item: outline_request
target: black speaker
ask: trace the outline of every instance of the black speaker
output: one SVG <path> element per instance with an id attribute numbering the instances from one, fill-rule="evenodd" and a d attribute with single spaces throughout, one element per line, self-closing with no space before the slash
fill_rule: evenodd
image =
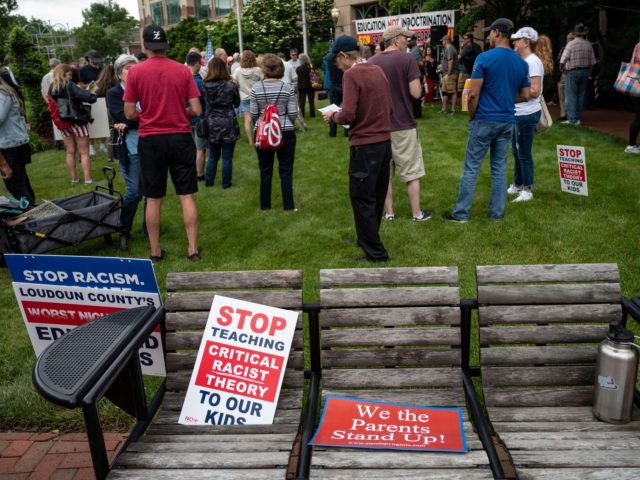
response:
<path id="1" fill-rule="evenodd" d="M 439 45 L 441 40 L 444 36 L 448 34 L 448 28 L 445 24 L 441 26 L 435 26 L 431 27 L 430 38 L 430 45 L 432 46 Z"/>

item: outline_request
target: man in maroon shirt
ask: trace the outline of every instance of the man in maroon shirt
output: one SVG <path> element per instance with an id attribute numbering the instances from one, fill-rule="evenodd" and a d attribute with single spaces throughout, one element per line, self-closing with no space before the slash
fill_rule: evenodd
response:
<path id="1" fill-rule="evenodd" d="M 357 243 L 365 253 L 364 261 L 376 262 L 389 261 L 389 256 L 379 237 L 379 231 L 389 179 L 391 154 L 390 125 L 391 98 L 388 82 L 383 71 L 378 66 L 367 63 L 361 58 L 356 39 L 348 36 L 340 36 L 334 43 L 328 61 L 335 61 L 338 68 L 344 72 L 343 81 L 343 100 L 341 112 L 323 112 L 324 121 L 350 125 L 349 134 L 350 152 L 349 175 L 349 190 L 357 235 Z"/>
<path id="2" fill-rule="evenodd" d="M 185 66 L 167 58 L 164 52 L 169 48 L 164 30 L 156 25 L 149 25 L 143 31 L 144 46 L 150 58 L 143 63 L 133 66 L 129 71 L 124 95 L 125 115 L 129 120 L 139 120 L 139 133 L 140 176 L 143 194 L 147 197 L 146 220 L 151 252 L 150 258 L 155 262 L 162 260 L 165 253 L 160 247 L 159 239 L 160 227 L 160 210 L 163 198 L 166 194 L 167 177 L 169 172 L 180 202 L 188 241 L 187 259 L 198 262 L 201 258 L 197 247 L 198 225 L 198 214 L 194 194 L 198 191 L 195 159 L 195 146 L 191 133 L 190 117 L 199 116 L 203 111 L 199 100 L 200 94 L 189 69 Z"/>

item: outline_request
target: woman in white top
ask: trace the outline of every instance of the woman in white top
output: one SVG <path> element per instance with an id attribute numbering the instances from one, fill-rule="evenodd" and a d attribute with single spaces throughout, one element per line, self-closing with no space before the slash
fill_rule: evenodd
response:
<path id="1" fill-rule="evenodd" d="M 244 117 L 244 127 L 249 145 L 254 145 L 253 136 L 253 124 L 250 112 L 250 96 L 253 85 L 257 82 L 263 80 L 263 73 L 257 63 L 256 57 L 252 51 L 248 50 L 244 50 L 241 56 L 240 63 L 240 67 L 232 74 L 232 78 L 238 85 L 241 103 L 238 109 L 238 115 Z"/>
<path id="2" fill-rule="evenodd" d="M 533 139 L 536 127 L 541 115 L 541 100 L 544 72 L 543 64 L 539 57 L 534 53 L 538 42 L 538 34 L 532 27 L 523 27 L 511 36 L 514 45 L 514 49 L 528 64 L 531 84 L 530 95 L 530 100 L 526 102 L 516 103 L 515 110 L 515 121 L 512 139 L 512 148 L 514 159 L 514 180 L 508 190 L 508 194 L 518 194 L 513 202 L 523 202 L 532 200 L 533 196 L 534 167 L 532 153 Z"/>

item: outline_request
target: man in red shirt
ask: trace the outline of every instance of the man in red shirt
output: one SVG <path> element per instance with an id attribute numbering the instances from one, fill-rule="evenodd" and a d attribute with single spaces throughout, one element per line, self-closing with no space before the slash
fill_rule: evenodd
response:
<path id="1" fill-rule="evenodd" d="M 188 243 L 187 259 L 198 262 L 201 258 L 197 247 L 198 225 L 198 214 L 194 194 L 198 191 L 195 158 L 195 146 L 191 133 L 190 117 L 201 116 L 200 93 L 187 67 L 166 57 L 165 52 L 169 47 L 164 30 L 156 25 L 149 25 L 143 31 L 144 46 L 149 56 L 148 60 L 132 67 L 129 71 L 124 97 L 126 117 L 130 120 L 139 120 L 139 137 L 140 173 L 142 192 L 147 198 L 146 221 L 151 251 L 150 259 L 155 262 L 162 260 L 165 254 L 159 244 L 160 222 L 160 210 L 163 198 L 166 194 L 167 177 L 169 172 L 180 201 Z"/>
<path id="2" fill-rule="evenodd" d="M 331 54 L 326 57 L 328 62 L 335 61 L 338 68 L 344 72 L 343 81 L 343 100 L 341 112 L 323 112 L 324 121 L 350 125 L 349 134 L 350 153 L 349 174 L 349 190 L 357 235 L 357 242 L 366 255 L 364 261 L 374 262 L 389 261 L 389 256 L 379 236 L 379 231 L 390 174 L 391 148 L 390 131 L 391 95 L 386 76 L 380 67 L 367 63 L 362 59 L 355 39 L 346 35 L 337 38 L 333 45 Z"/>

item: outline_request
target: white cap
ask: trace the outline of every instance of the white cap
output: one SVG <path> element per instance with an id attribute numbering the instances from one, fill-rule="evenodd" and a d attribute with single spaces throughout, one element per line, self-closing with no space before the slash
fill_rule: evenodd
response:
<path id="1" fill-rule="evenodd" d="M 523 38 L 528 39 L 534 42 L 538 42 L 538 34 L 536 30 L 531 27 L 522 27 L 515 33 L 511 35 L 511 39 L 514 40 Z"/>

